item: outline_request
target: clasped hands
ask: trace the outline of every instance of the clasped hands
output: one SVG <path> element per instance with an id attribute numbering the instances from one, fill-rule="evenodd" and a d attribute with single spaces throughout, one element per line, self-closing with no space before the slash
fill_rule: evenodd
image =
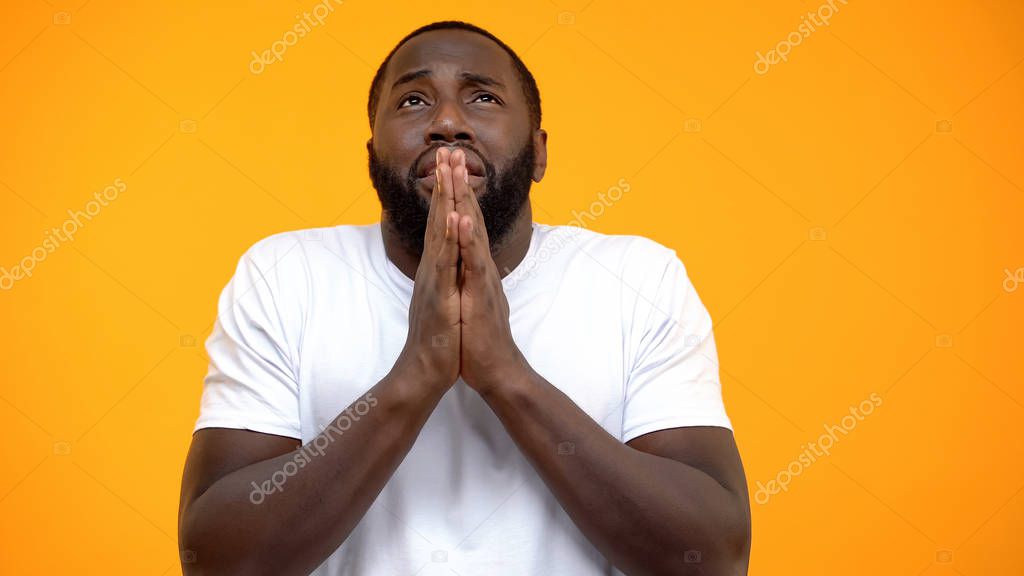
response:
<path id="1" fill-rule="evenodd" d="M 430 204 L 422 256 L 416 273 L 409 313 L 409 330 L 406 343 L 397 363 L 412 368 L 418 377 L 445 390 L 461 376 L 468 385 L 483 394 L 528 373 L 530 367 L 513 340 L 509 320 L 509 306 L 504 293 L 499 272 L 491 256 L 488 235 L 476 195 L 469 183 L 465 151 L 442 146 L 436 153 L 435 183 Z"/>

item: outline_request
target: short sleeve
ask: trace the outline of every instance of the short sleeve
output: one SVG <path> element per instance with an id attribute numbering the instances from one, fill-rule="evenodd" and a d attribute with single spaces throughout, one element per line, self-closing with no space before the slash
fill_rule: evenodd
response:
<path id="1" fill-rule="evenodd" d="M 280 284 L 271 263 L 259 264 L 260 242 L 242 256 L 232 277 L 221 293 L 218 303 L 218 314 L 213 330 L 205 344 L 210 362 L 204 383 L 199 416 L 193 430 L 212 427 L 236 428 L 296 438 L 301 438 L 299 411 L 299 393 L 292 351 L 287 340 L 286 326 L 280 315 L 276 299 Z"/>
<path id="2" fill-rule="evenodd" d="M 733 429 L 722 399 L 717 354 L 711 319 L 688 277 L 684 265 L 670 249 L 670 256 L 652 296 L 639 293 L 633 319 L 639 323 L 632 365 L 627 378 L 623 418 L 623 442 L 654 431 L 677 427 L 700 426 L 715 426 Z"/>

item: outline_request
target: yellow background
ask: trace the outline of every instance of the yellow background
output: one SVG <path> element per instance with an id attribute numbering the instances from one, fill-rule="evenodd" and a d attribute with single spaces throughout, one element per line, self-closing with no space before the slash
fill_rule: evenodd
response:
<path id="1" fill-rule="evenodd" d="M 176 521 L 180 476 L 207 364 L 202 345 L 214 320 L 216 299 L 246 247 L 275 231 L 377 220 L 380 210 L 367 176 L 365 99 L 374 69 L 397 40 L 416 26 L 438 19 L 461 18 L 490 29 L 520 53 L 540 83 L 550 147 L 549 174 L 532 192 L 537 221 L 564 225 L 623 177 L 632 187 L 590 227 L 602 232 L 645 234 L 677 250 L 716 323 L 724 390 L 752 491 L 788 468 L 806 445 L 876 391 L 884 403 L 766 504 L 753 503 L 752 574 L 1023 575 L 1024 477 L 1023 292 L 1006 278 L 1024 265 L 1024 5 L 1020 1 L 851 1 L 763 76 L 754 72 L 755 58 L 785 39 L 819 3 L 810 1 L 657 3 L 545 0 L 509 3 L 347 1 L 258 75 L 248 70 L 252 51 L 268 50 L 315 2 L 145 2 L 23 0 L 0 7 L 0 267 L 11 269 L 117 177 L 127 189 L 1 297 L 4 354 L 0 376 L 0 573 L 177 574 Z"/>

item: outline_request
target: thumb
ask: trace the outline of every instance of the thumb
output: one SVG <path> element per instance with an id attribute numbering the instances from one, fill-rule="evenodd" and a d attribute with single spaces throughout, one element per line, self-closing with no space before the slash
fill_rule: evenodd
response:
<path id="1" fill-rule="evenodd" d="M 485 244 L 481 240 L 481 235 L 473 218 L 466 215 L 460 215 L 458 222 L 459 233 L 458 241 L 463 267 L 464 277 L 471 278 L 475 276 L 480 277 L 486 267 L 487 259 L 482 252 L 485 248 Z"/>

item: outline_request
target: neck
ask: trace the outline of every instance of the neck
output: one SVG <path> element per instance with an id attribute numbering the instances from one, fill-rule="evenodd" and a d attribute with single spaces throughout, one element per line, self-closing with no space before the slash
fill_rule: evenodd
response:
<path id="1" fill-rule="evenodd" d="M 525 257 L 528 251 L 532 235 L 532 212 L 530 202 L 527 201 L 520 212 L 507 235 L 500 244 L 491 248 L 491 255 L 500 276 L 504 277 L 517 267 Z M 386 218 L 386 214 L 382 214 L 381 228 L 386 255 L 402 273 L 411 279 L 415 279 L 416 271 L 419 265 L 420 257 L 410 252 L 401 242 L 398 236 L 392 229 L 390 223 Z"/>

